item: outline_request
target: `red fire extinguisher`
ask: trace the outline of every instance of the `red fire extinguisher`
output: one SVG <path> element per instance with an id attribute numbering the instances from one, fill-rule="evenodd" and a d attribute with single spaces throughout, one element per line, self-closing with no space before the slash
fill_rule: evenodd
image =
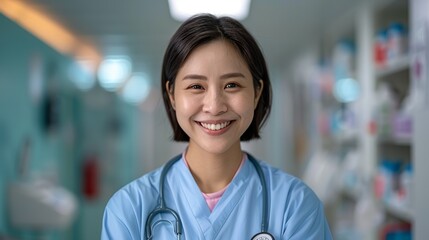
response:
<path id="1" fill-rule="evenodd" d="M 82 181 L 83 187 L 83 194 L 85 198 L 92 200 L 96 198 L 98 196 L 99 192 L 99 166 L 98 159 L 96 155 L 92 154 L 93 155 L 89 155 L 84 159 L 83 166 L 83 183 Z"/>

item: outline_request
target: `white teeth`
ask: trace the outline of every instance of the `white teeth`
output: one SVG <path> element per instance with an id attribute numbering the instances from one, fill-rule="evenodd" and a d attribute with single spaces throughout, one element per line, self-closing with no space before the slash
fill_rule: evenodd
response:
<path id="1" fill-rule="evenodd" d="M 204 128 L 215 131 L 222 129 L 226 127 L 230 124 L 230 121 L 227 122 L 215 124 L 210 124 L 201 122 L 201 124 Z"/>

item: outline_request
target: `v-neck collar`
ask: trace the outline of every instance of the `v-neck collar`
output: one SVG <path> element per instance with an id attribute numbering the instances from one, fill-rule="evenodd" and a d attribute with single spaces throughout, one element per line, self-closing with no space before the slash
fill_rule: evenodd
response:
<path id="1" fill-rule="evenodd" d="M 251 169 L 251 165 L 248 159 L 247 155 L 245 155 L 245 161 L 242 167 L 233 179 L 211 213 L 210 210 L 200 190 L 191 173 L 182 160 L 177 165 L 179 171 L 175 171 L 175 179 L 179 179 L 180 183 L 180 190 L 184 197 L 190 210 L 191 211 L 185 211 L 193 214 L 193 216 L 198 224 L 206 239 L 214 239 L 217 235 L 236 206 L 241 199 L 247 187 L 246 181 L 249 177 Z"/>

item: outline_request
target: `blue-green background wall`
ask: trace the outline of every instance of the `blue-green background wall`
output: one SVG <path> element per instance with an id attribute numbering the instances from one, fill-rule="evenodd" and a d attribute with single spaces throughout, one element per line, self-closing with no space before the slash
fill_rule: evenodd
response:
<path id="1" fill-rule="evenodd" d="M 10 224 L 7 207 L 7 189 L 11 182 L 21 180 L 18 171 L 20 151 L 27 138 L 30 142 L 28 173 L 29 179 L 48 178 L 75 194 L 79 202 L 79 209 L 76 219 L 69 228 L 59 231 L 48 231 L 46 235 L 47 239 L 100 239 L 99 235 L 102 213 L 105 203 L 115 190 L 141 173 L 137 152 L 139 141 L 137 141 L 137 126 L 138 112 L 136 108 L 122 102 L 115 94 L 106 92 L 96 87 L 86 93 L 77 89 L 68 76 L 68 66 L 74 61 L 68 56 L 62 55 L 42 42 L 9 19 L 0 14 L 0 236 L 8 236 L 17 239 L 33 239 L 32 232 L 25 229 L 18 229 Z M 82 167 L 85 157 L 90 154 L 96 154 L 99 164 L 99 194 L 93 199 L 87 199 L 82 194 Z M 58 126 L 52 131 L 46 131 L 42 126 L 43 98 L 51 91 L 57 98 Z M 30 93 L 30 80 L 38 77 L 43 79 L 41 99 L 36 102 Z"/>

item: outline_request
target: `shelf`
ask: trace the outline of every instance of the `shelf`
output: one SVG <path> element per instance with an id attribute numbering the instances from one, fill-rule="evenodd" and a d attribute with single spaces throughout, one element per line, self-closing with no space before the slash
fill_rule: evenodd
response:
<path id="1" fill-rule="evenodd" d="M 379 200 L 379 206 L 384 209 L 385 212 L 390 215 L 401 220 L 408 222 L 412 222 L 413 220 L 413 215 L 412 210 L 404 207 L 400 207 L 395 205 L 391 203 L 389 203 Z M 346 197 L 353 200 L 353 201 L 357 201 L 361 198 L 362 194 L 361 192 L 356 189 L 342 188 L 341 193 Z"/>
<path id="2" fill-rule="evenodd" d="M 390 203 L 380 200 L 378 200 L 379 204 L 378 204 L 380 208 L 383 208 L 385 212 L 394 217 L 404 221 L 411 222 L 413 221 L 413 214 L 411 209 L 394 205 L 394 204 Z M 344 187 L 341 190 L 341 194 L 346 197 L 354 201 L 358 201 L 362 196 L 362 192 L 357 189 L 352 189 Z"/>
<path id="3" fill-rule="evenodd" d="M 387 76 L 398 73 L 402 71 L 408 70 L 410 65 L 410 61 L 408 55 L 407 55 L 396 59 L 382 67 L 376 69 L 376 77 L 379 78 L 387 77 Z"/>
<path id="4" fill-rule="evenodd" d="M 402 146 L 411 146 L 412 144 L 412 143 L 411 139 L 406 138 L 402 138 L 386 137 L 380 137 L 378 140 L 378 142 L 384 144 L 388 144 Z"/>
<path id="5" fill-rule="evenodd" d="M 412 222 L 413 220 L 413 214 L 411 209 L 408 209 L 404 207 L 399 207 L 392 204 L 391 203 L 381 202 L 382 205 L 386 212 L 391 215 L 395 217 L 408 222 Z"/>

